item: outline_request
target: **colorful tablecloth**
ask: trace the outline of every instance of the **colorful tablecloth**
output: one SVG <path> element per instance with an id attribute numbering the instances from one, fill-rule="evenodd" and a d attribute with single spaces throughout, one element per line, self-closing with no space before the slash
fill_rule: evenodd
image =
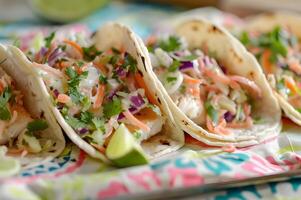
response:
<path id="1" fill-rule="evenodd" d="M 75 146 L 70 144 L 66 148 L 64 152 L 60 157 L 38 166 L 21 171 L 16 177 L 0 181 L 0 199 L 102 199 L 118 197 L 127 197 L 132 200 L 133 195 L 144 195 L 144 198 L 151 198 L 153 193 L 163 191 L 168 194 L 177 189 L 184 188 L 188 191 L 192 188 L 199 187 L 190 194 L 195 196 L 190 199 L 199 198 L 220 200 L 231 199 L 283 199 L 292 198 L 299 199 L 301 195 L 301 178 L 295 177 L 288 177 L 282 182 L 270 182 L 266 178 L 266 183 L 252 184 L 246 186 L 203 193 L 203 188 L 209 184 L 216 183 L 220 186 L 224 181 L 241 180 L 292 171 L 301 168 L 301 129 L 295 126 L 286 120 L 284 130 L 278 138 L 273 138 L 258 146 L 239 149 L 233 153 L 226 153 L 217 149 L 201 149 L 188 146 L 175 153 L 153 161 L 149 165 L 120 169 L 113 168 L 89 157 Z M 81 21 L 76 25 L 66 26 L 62 29 L 87 27 L 94 30 L 107 20 L 115 20 L 129 25 L 139 34 L 144 37 L 152 30 L 154 24 L 171 15 L 180 11 L 178 8 L 158 7 L 147 5 L 113 3 L 102 10 Z M 0 30 L 0 38 L 6 41 L 13 35 L 19 35 L 41 28 L 41 22 L 33 20 L 3 25 Z M 214 9 L 198 10 L 193 14 L 202 14 L 213 20 L 220 20 L 223 15 Z M 49 24 L 43 24 L 42 29 L 49 29 Z"/>

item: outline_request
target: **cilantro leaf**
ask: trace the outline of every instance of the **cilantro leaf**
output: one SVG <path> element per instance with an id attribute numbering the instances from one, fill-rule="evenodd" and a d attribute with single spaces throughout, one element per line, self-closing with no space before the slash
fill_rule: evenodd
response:
<path id="1" fill-rule="evenodd" d="M 45 130 L 46 129 L 48 128 L 48 125 L 46 121 L 42 119 L 37 119 L 33 121 L 28 123 L 27 127 L 28 131 L 32 132 Z"/>
<path id="2" fill-rule="evenodd" d="M 101 74 L 99 77 L 99 82 L 102 84 L 106 84 L 107 82 L 107 78 L 103 75 Z"/>
<path id="3" fill-rule="evenodd" d="M 250 42 L 250 40 L 248 32 L 245 31 L 244 30 L 241 34 L 239 39 L 243 45 L 248 45 Z"/>
<path id="4" fill-rule="evenodd" d="M 98 50 L 97 49 L 95 46 L 96 45 L 92 45 L 89 47 L 82 47 L 82 48 L 84 55 L 84 59 L 90 61 L 94 60 L 95 58 L 96 57 L 101 54 L 102 54 L 102 52 Z"/>
<path id="5" fill-rule="evenodd" d="M 105 132 L 105 123 L 103 119 L 96 117 L 95 116 L 92 120 L 93 125 L 94 123 L 95 129 L 99 129 L 103 132 Z"/>
<path id="6" fill-rule="evenodd" d="M 169 72 L 174 72 L 178 69 L 181 64 L 180 61 L 176 60 L 175 59 L 168 69 Z"/>
<path id="7" fill-rule="evenodd" d="M 210 117 L 214 124 L 217 124 L 218 122 L 218 113 L 217 111 L 208 100 L 207 102 L 206 100 L 205 104 L 205 108 L 208 115 Z"/>
<path id="8" fill-rule="evenodd" d="M 85 123 L 88 124 L 92 122 L 93 114 L 91 112 L 85 111 L 86 112 L 81 112 L 80 117 L 80 121 Z"/>
<path id="9" fill-rule="evenodd" d="M 0 119 L 3 120 L 10 120 L 11 118 L 11 114 L 7 106 L 7 104 L 9 101 L 12 95 L 11 89 L 9 87 L 5 87 L 5 88 L 1 96 L 0 97 Z"/>
<path id="10" fill-rule="evenodd" d="M 86 127 L 86 124 L 82 122 L 78 119 L 74 117 L 70 116 L 65 116 L 66 123 L 67 122 L 73 129 L 77 129 Z"/>
<path id="11" fill-rule="evenodd" d="M 176 81 L 178 79 L 175 77 L 167 77 L 166 79 L 168 83 Z"/>
<path id="12" fill-rule="evenodd" d="M 124 62 L 122 66 L 123 68 L 127 68 L 128 70 L 129 71 L 135 73 L 137 68 L 137 62 L 130 54 L 126 53 L 124 60 Z"/>
<path id="13" fill-rule="evenodd" d="M 49 36 L 44 39 L 45 43 L 45 46 L 48 48 L 50 48 L 52 40 L 53 40 L 55 36 L 55 32 L 52 32 Z"/>
<path id="14" fill-rule="evenodd" d="M 165 40 L 161 40 L 159 43 L 159 47 L 165 51 L 169 52 L 173 51 L 178 50 L 180 49 L 181 45 L 180 39 L 176 36 L 170 36 Z"/>
<path id="15" fill-rule="evenodd" d="M 122 104 L 120 99 L 116 98 L 115 97 L 112 101 L 108 102 L 105 105 L 104 103 L 103 109 L 103 113 L 106 118 L 109 118 L 116 115 L 120 114 L 122 111 Z"/>

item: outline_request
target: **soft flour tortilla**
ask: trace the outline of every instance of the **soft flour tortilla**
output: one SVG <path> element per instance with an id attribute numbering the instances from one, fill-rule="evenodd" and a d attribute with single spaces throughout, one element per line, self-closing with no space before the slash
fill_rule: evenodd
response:
<path id="1" fill-rule="evenodd" d="M 7 47 L 0 44 L 0 61 L 2 61 L 0 66 L 15 82 L 18 89 L 22 91 L 24 104 L 25 109 L 28 111 L 33 118 L 40 118 L 40 116 L 44 116 L 44 118 L 47 122 L 49 127 L 45 130 L 41 132 L 41 137 L 55 141 L 55 145 L 48 151 L 35 154 L 29 154 L 24 157 L 19 157 L 18 159 L 25 168 L 31 167 L 38 164 L 48 161 L 56 157 L 64 150 L 65 144 L 65 140 L 61 129 L 51 111 L 48 105 L 50 100 L 46 98 L 41 93 L 42 89 L 39 83 L 37 76 L 34 71 L 31 67 L 31 63 L 26 62 L 26 57 L 18 51 L 16 57 L 7 50 L 15 47 Z M 23 59 L 15 58 L 19 57 Z"/>
<path id="2" fill-rule="evenodd" d="M 254 114 L 262 119 L 262 124 L 256 124 L 250 129 L 233 129 L 233 135 L 229 136 L 224 136 L 209 132 L 191 120 L 183 113 L 180 110 L 169 96 L 167 92 L 152 70 L 150 59 L 147 57 L 146 61 L 148 73 L 152 75 L 153 81 L 157 81 L 157 90 L 160 90 L 164 94 L 164 98 L 167 102 L 175 117 L 177 122 L 181 125 L 182 129 L 196 139 L 209 145 L 222 146 L 232 144 L 238 147 L 242 147 L 257 144 L 268 138 L 277 136 L 281 129 L 281 111 L 276 99 L 261 69 L 254 56 L 250 54 L 240 42 L 222 28 L 218 27 L 203 19 L 189 19 L 191 20 L 182 21 L 174 27 L 174 32 L 178 35 L 185 38 L 188 44 L 189 48 L 201 48 L 206 44 L 209 50 L 216 54 L 216 58 L 231 74 L 243 76 L 253 81 L 261 88 L 263 95 L 262 99 L 255 102 Z M 144 53 L 148 53 L 145 47 L 140 40 L 140 46 L 144 49 Z"/>
<path id="3" fill-rule="evenodd" d="M 262 32 L 268 32 L 272 30 L 275 26 L 281 26 L 287 28 L 294 34 L 298 37 L 299 41 L 301 38 L 301 17 L 299 14 L 285 13 L 272 13 L 270 14 L 265 14 L 250 18 L 246 21 L 246 25 L 241 29 L 246 30 L 250 30 Z M 301 113 L 300 113 L 296 110 L 294 108 L 291 104 L 287 102 L 287 100 L 275 91 L 274 90 L 275 95 L 277 98 L 280 105 L 286 116 L 299 125 L 301 125 Z"/>
<path id="4" fill-rule="evenodd" d="M 149 89 L 152 94 L 157 98 L 158 93 L 155 89 L 155 84 L 145 69 L 144 54 L 142 53 L 136 40 L 136 35 L 128 28 L 122 25 L 115 23 L 108 23 L 98 30 L 93 39 L 93 41 L 99 50 L 104 51 L 113 47 L 118 48 L 122 47 L 134 57 L 137 61 L 137 67 Z M 160 106 L 162 113 L 167 119 L 162 131 L 146 141 L 142 142 L 142 146 L 145 152 L 148 154 L 149 158 L 157 157 L 176 150 L 183 146 L 184 142 L 184 134 L 180 127 L 174 121 L 165 101 L 159 98 Z M 105 162 L 110 162 L 107 158 L 92 146 L 81 138 L 65 120 L 57 108 L 50 102 L 48 104 L 52 110 L 57 120 L 68 136 L 72 141 L 92 157 L 97 158 Z M 20 50 L 14 47 L 10 47 L 10 51 L 14 54 L 16 60 L 19 60 L 20 63 L 25 63 L 33 68 L 32 64 Z M 40 87 L 42 87 L 42 94 L 50 100 L 50 94 L 49 94 L 41 76 L 37 75 Z"/>

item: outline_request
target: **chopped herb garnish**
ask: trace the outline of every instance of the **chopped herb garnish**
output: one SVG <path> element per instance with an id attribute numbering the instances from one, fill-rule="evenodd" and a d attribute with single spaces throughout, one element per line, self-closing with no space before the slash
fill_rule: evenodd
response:
<path id="1" fill-rule="evenodd" d="M 209 101 L 206 101 L 205 104 L 206 111 L 209 117 L 210 117 L 214 124 L 217 124 L 218 122 L 218 112 L 212 105 Z"/>
<path id="2" fill-rule="evenodd" d="M 80 81 L 88 76 L 88 71 L 84 71 L 83 73 L 79 74 L 71 67 L 67 67 L 65 73 L 66 71 L 66 73 L 70 79 L 68 81 L 68 86 L 69 86 L 68 90 L 68 94 L 71 98 L 73 102 L 78 103 L 83 99 L 83 94 L 82 96 L 78 90 L 78 88 Z"/>
<path id="3" fill-rule="evenodd" d="M 85 96 L 80 100 L 82 104 L 82 111 L 86 111 L 90 108 L 91 104 L 91 102 L 89 98 L 90 97 Z"/>
<path id="4" fill-rule="evenodd" d="M 113 47 L 111 48 L 113 53 L 116 54 L 120 54 L 121 53 L 117 48 Z"/>
<path id="5" fill-rule="evenodd" d="M 166 79 L 168 83 L 170 83 L 176 81 L 178 79 L 175 77 L 167 77 Z"/>
<path id="6" fill-rule="evenodd" d="M 180 89 L 180 93 L 183 94 L 185 94 L 186 90 L 186 86 L 185 85 L 181 85 Z"/>
<path id="7" fill-rule="evenodd" d="M 169 36 L 168 39 L 164 40 L 161 40 L 159 44 L 159 47 L 165 51 L 169 52 L 179 50 L 181 46 L 180 38 L 179 38 L 175 36 Z"/>
<path id="8" fill-rule="evenodd" d="M 46 121 L 42 119 L 37 119 L 33 121 L 28 123 L 27 128 L 28 131 L 31 132 L 40 131 L 44 130 L 48 128 L 48 125 Z"/>
<path id="9" fill-rule="evenodd" d="M 239 38 L 242 43 L 242 44 L 247 45 L 250 43 L 250 40 L 248 32 L 245 31 L 241 33 L 240 38 Z"/>
<path id="10" fill-rule="evenodd" d="M 98 50 L 97 49 L 95 46 L 96 45 L 92 45 L 89 47 L 82 47 L 84 55 L 84 59 L 88 61 L 93 61 L 95 58 L 96 57 L 101 54 L 102 54 L 102 52 Z"/>
<path id="11" fill-rule="evenodd" d="M 1 96 L 0 97 L 0 119 L 3 120 L 10 120 L 11 118 L 11 114 L 7 106 L 7 104 L 11 98 L 12 94 L 11 89 L 9 87 L 5 87 L 5 88 Z"/>
<path id="12" fill-rule="evenodd" d="M 107 78 L 103 75 L 101 74 L 99 77 L 99 82 L 102 84 L 106 84 L 107 82 Z"/>
<path id="13" fill-rule="evenodd" d="M 91 123 L 93 118 L 93 114 L 91 112 L 85 111 L 86 112 L 81 112 L 80 117 L 80 121 L 86 123 L 87 124 Z"/>
<path id="14" fill-rule="evenodd" d="M 95 129 L 100 130 L 103 132 L 105 132 L 105 123 L 103 119 L 96 117 L 95 116 L 92 120 L 93 125 L 94 123 Z"/>
<path id="15" fill-rule="evenodd" d="M 180 61 L 176 60 L 175 59 L 168 69 L 169 72 L 175 72 L 177 70 L 180 65 Z"/>
<path id="16" fill-rule="evenodd" d="M 199 56 L 192 54 L 190 55 L 188 55 L 181 58 L 183 60 L 188 61 L 192 61 L 198 58 Z"/>
<path id="17" fill-rule="evenodd" d="M 109 64 L 115 65 L 119 59 L 119 56 L 118 55 L 115 55 L 111 56 L 111 57 L 109 61 Z"/>
<path id="18" fill-rule="evenodd" d="M 130 54 L 126 53 L 124 60 L 124 64 L 123 62 L 122 67 L 128 69 L 126 70 L 134 73 L 135 73 L 137 68 L 137 62 Z"/>
<path id="19" fill-rule="evenodd" d="M 82 122 L 78 119 L 74 117 L 70 116 L 65 116 L 65 119 L 68 124 L 74 129 L 84 128 L 86 125 L 86 124 Z"/>
<path id="20" fill-rule="evenodd" d="M 103 113 L 106 118 L 109 118 L 116 115 L 120 114 L 122 111 L 122 104 L 120 99 L 116 98 L 112 99 L 114 100 L 107 102 L 108 103 L 104 104 L 103 109 Z"/>
<path id="21" fill-rule="evenodd" d="M 45 47 L 50 48 L 52 41 L 53 40 L 55 36 L 55 32 L 52 32 L 49 36 L 44 39 L 45 41 Z"/>

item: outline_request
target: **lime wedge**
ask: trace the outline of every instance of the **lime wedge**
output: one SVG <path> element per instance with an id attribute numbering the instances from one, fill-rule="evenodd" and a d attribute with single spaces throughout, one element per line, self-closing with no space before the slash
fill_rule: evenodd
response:
<path id="1" fill-rule="evenodd" d="M 115 132 L 110 141 L 107 147 L 106 152 L 107 157 L 117 166 L 120 167 L 127 167 L 137 165 L 147 164 L 148 162 L 147 156 L 146 156 L 141 147 L 136 141 L 135 139 L 124 124 L 121 124 Z"/>
<path id="2" fill-rule="evenodd" d="M 30 0 L 31 4 L 34 10 L 40 15 L 49 20 L 57 22 L 67 22 L 71 21 L 76 20 L 89 14 L 105 4 L 108 0 L 88 0 L 90 1 L 82 0 Z"/>
<path id="3" fill-rule="evenodd" d="M 0 178 L 8 177 L 17 174 L 19 172 L 21 167 L 19 161 L 15 159 L 11 158 L 6 158 L 0 158 L 0 164 L 1 162 L 0 169 Z"/>

